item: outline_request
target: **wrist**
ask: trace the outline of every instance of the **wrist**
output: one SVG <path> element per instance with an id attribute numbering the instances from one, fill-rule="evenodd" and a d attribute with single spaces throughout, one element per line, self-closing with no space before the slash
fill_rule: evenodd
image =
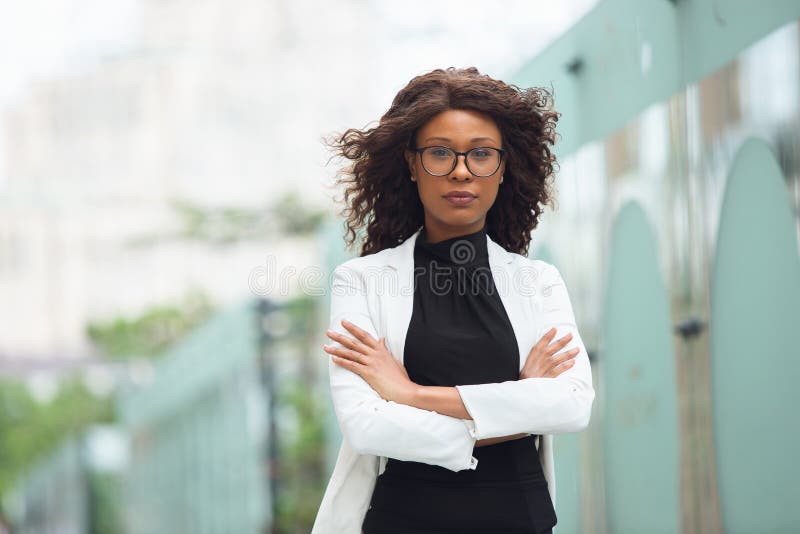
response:
<path id="1" fill-rule="evenodd" d="M 413 407 L 419 407 L 420 400 L 422 395 L 422 388 L 425 386 L 421 386 L 413 382 L 409 382 L 408 386 L 405 388 L 404 397 L 401 401 L 402 404 L 406 404 Z"/>

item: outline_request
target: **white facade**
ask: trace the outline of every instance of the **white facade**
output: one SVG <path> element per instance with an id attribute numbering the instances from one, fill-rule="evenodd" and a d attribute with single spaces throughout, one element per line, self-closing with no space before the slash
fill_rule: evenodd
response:
<path id="1" fill-rule="evenodd" d="M 520 0 L 503 5 L 515 17 L 497 16 L 482 3 L 444 2 L 435 8 L 421 0 L 389 5 L 378 0 L 345 0 L 334 3 L 308 0 L 131 0 L 131 46 L 113 45 L 113 54 L 102 55 L 86 37 L 94 13 L 109 10 L 76 1 L 72 20 L 60 23 L 61 33 L 74 38 L 86 60 L 28 84 L 1 118 L 0 144 L 0 253 L 0 358 L 17 357 L 84 356 L 91 350 L 83 331 L 88 321 L 132 314 L 157 304 L 176 303 L 190 288 L 203 288 L 218 304 L 250 294 L 248 277 L 272 261 L 276 270 L 295 281 L 308 268 L 326 265 L 314 244 L 285 242 L 276 234 L 259 242 L 219 248 L 175 239 L 138 248 L 124 243 L 148 236 L 168 236 L 180 231 L 170 203 L 176 199 L 211 207 L 267 208 L 289 191 L 297 191 L 309 205 L 323 208 L 333 217 L 342 207 L 332 201 L 340 195 L 332 186 L 337 163 L 322 144 L 322 135 L 372 125 L 386 111 L 394 94 L 414 76 L 436 67 L 475 65 L 492 76 L 502 77 L 563 29 L 595 0 L 572 0 L 562 9 L 548 9 Z M 14 39 L 36 39 L 20 29 Z"/>
<path id="2" fill-rule="evenodd" d="M 305 17 L 297 3 L 241 0 L 235 5 L 217 0 L 197 2 L 147 0 L 141 4 L 141 39 L 128 53 L 106 58 L 84 71 L 34 83 L 6 115 L 6 185 L 0 193 L 0 358 L 84 356 L 91 352 L 84 330 L 89 321 L 136 313 L 153 305 L 179 302 L 192 288 L 202 289 L 218 304 L 253 294 L 252 273 L 281 273 L 291 289 L 305 267 L 323 265 L 311 240 L 285 240 L 276 231 L 261 241 L 221 246 L 166 238 L 181 231 L 170 203 L 179 199 L 209 207 L 269 208 L 285 192 L 299 190 L 313 207 L 328 205 L 330 193 L 324 186 L 333 172 L 321 166 L 326 155 L 319 136 L 338 128 L 352 108 L 362 104 L 369 88 L 361 78 L 325 71 L 336 64 L 318 60 L 322 52 L 348 55 L 354 73 L 363 71 L 363 30 L 354 31 L 367 4 L 356 1 L 339 3 L 335 18 Z M 125 244 L 156 236 L 163 240 L 139 246 Z M 280 291 L 277 279 L 272 290 Z"/>

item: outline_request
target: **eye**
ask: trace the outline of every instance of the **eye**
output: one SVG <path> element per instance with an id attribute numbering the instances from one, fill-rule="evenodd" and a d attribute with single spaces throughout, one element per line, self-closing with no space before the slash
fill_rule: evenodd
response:
<path id="1" fill-rule="evenodd" d="M 429 152 L 431 155 L 437 158 L 447 158 L 451 157 L 451 152 L 449 149 L 442 147 L 431 148 Z"/>
<path id="2" fill-rule="evenodd" d="M 483 149 L 474 149 L 472 152 L 472 157 L 474 158 L 481 159 L 485 159 L 491 157 L 491 150 Z"/>

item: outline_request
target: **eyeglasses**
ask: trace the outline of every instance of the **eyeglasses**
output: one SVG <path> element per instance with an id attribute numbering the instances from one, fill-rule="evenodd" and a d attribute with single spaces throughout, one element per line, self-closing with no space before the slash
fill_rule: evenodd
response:
<path id="1" fill-rule="evenodd" d="M 505 150 L 492 147 L 475 147 L 465 152 L 459 152 L 444 146 L 427 146 L 411 150 L 421 155 L 422 166 L 428 173 L 434 176 L 444 176 L 450 174 L 455 168 L 457 164 L 457 157 L 461 155 L 465 156 L 465 164 L 470 173 L 478 177 L 488 177 L 494 174 L 499 168 L 505 154 Z"/>

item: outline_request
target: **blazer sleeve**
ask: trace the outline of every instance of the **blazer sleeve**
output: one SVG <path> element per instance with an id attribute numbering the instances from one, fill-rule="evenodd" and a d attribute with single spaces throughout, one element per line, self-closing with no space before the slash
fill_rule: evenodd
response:
<path id="1" fill-rule="evenodd" d="M 546 263 L 540 287 L 541 295 L 541 323 L 537 341 L 553 326 L 557 329 L 555 340 L 569 333 L 574 337 L 559 352 L 578 347 L 580 351 L 575 358 L 575 364 L 555 378 L 538 377 L 495 383 L 456 386 L 467 410 L 473 419 L 475 436 L 480 439 L 523 433 L 540 434 L 551 434 L 577 432 L 588 426 L 595 394 L 587 351 L 578 331 L 567 289 L 560 273 L 555 266 Z"/>
<path id="2" fill-rule="evenodd" d="M 329 354 L 325 353 L 328 358 L 330 383 L 335 413 L 344 438 L 356 452 L 442 466 L 453 471 L 477 468 L 477 459 L 472 455 L 476 440 L 472 431 L 473 421 L 456 418 L 383 399 L 370 385 L 357 374 L 334 363 Z M 359 272 L 339 266 L 333 271 L 330 318 L 330 329 L 353 337 L 342 325 L 340 319 L 345 319 L 367 331 L 375 338 L 379 338 L 368 308 L 364 280 Z M 342 347 L 338 342 L 331 342 L 333 346 Z"/>

